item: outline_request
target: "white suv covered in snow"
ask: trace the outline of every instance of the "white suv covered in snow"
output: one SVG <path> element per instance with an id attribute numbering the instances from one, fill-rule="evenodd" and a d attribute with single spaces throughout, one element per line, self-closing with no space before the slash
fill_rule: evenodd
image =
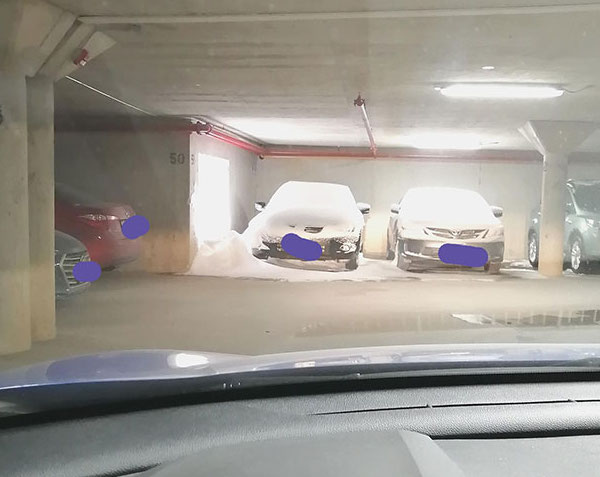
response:
<path id="1" fill-rule="evenodd" d="M 290 181 L 282 184 L 273 195 L 268 204 L 257 202 L 255 207 L 261 212 L 250 221 L 248 229 L 244 235 L 250 238 L 253 256 L 263 259 L 271 258 L 290 259 L 299 259 L 282 248 L 282 240 L 288 233 L 318 243 L 321 248 L 320 260 L 333 260 L 345 263 L 346 269 L 356 269 L 358 265 L 358 257 L 361 250 L 365 224 L 364 215 L 369 213 L 370 207 L 366 204 L 357 203 L 349 187 L 340 184 Z"/>
<path id="2" fill-rule="evenodd" d="M 497 273 L 503 260 L 504 248 L 504 227 L 499 219 L 502 215 L 502 208 L 490 206 L 480 194 L 470 190 L 440 187 L 423 187 L 408 190 L 401 202 L 392 206 L 387 235 L 387 253 L 388 259 L 396 258 L 398 267 L 405 270 L 418 267 L 422 268 L 442 263 L 438 255 L 441 246 L 448 243 L 480 247 L 486 250 L 489 259 L 484 268 L 493 273 Z"/>

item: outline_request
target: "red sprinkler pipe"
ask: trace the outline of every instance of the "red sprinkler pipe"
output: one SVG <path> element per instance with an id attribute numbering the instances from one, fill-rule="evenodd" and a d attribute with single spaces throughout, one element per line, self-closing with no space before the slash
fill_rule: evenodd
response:
<path id="1" fill-rule="evenodd" d="M 199 134 L 203 134 L 223 142 L 259 155 L 264 155 L 265 151 L 265 148 L 261 146 L 231 135 L 221 130 L 208 123 L 197 123 L 194 130 Z"/>
<path id="2" fill-rule="evenodd" d="M 193 131 L 207 136 L 250 152 L 262 157 L 285 158 L 340 158 L 369 159 L 374 157 L 372 149 L 352 147 L 341 148 L 337 147 L 308 147 L 264 146 L 233 135 L 208 123 L 198 123 L 193 126 Z M 477 162 L 486 161 L 510 163 L 535 162 L 540 162 L 540 154 L 530 151 L 479 151 L 472 153 L 441 151 L 417 151 L 413 149 L 386 149 L 377 151 L 377 159 L 427 160 L 459 160 L 463 162 Z"/>
<path id="3" fill-rule="evenodd" d="M 370 143 L 370 147 L 373 157 L 377 157 L 377 148 L 374 137 L 373 133 L 367 113 L 365 105 L 365 101 L 360 94 L 354 101 L 354 105 L 360 108 L 362 118 Z"/>

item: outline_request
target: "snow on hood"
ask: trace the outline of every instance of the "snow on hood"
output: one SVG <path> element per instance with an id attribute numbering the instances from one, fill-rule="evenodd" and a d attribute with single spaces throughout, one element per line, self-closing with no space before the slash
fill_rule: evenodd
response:
<path id="1" fill-rule="evenodd" d="M 289 227 L 301 230 L 306 226 L 325 227 L 343 233 L 349 229 L 362 227 L 364 220 L 361 213 L 357 208 L 353 209 L 328 207 L 308 207 L 297 206 L 278 210 L 272 212 L 267 209 L 264 213 L 264 217 L 262 226 L 268 229 L 285 229 Z"/>

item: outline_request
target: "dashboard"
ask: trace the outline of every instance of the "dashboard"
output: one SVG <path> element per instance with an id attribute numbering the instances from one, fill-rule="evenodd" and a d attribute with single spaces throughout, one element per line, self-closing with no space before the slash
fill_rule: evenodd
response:
<path id="1" fill-rule="evenodd" d="M 0 419 L 0 474 L 10 476 L 122 476 L 131 475 L 163 477 L 196 476 L 373 476 L 492 476 L 533 476 L 597 475 L 600 467 L 600 384 L 593 379 L 567 382 L 519 382 L 431 386 L 415 384 L 393 388 L 337 392 L 325 385 L 307 390 L 299 386 L 296 394 L 266 391 L 235 395 L 221 401 L 165 405 L 135 409 L 97 409 L 41 418 Z"/>

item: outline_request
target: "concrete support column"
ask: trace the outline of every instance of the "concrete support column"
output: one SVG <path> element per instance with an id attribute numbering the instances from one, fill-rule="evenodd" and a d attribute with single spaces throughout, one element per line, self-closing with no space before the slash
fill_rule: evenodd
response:
<path id="1" fill-rule="evenodd" d="M 0 102 L 2 118 L 0 126 L 0 354 L 4 354 L 28 349 L 31 344 L 30 324 L 29 243 L 27 156 L 27 129 L 26 84 L 25 75 L 17 69 L 8 70 L 0 70 Z"/>
<path id="2" fill-rule="evenodd" d="M 564 233 L 564 224 L 566 208 L 566 188 L 569 154 L 575 150 L 597 127 L 595 123 L 571 121 L 529 121 L 519 130 L 544 157 L 542 187 L 539 250 L 539 263 L 538 267 L 540 274 L 550 277 L 562 275 L 563 267 Z"/>
<path id="3" fill-rule="evenodd" d="M 29 243 L 30 263 L 31 320 L 32 340 L 46 340 L 54 338 L 56 333 L 55 319 L 54 224 L 54 85 L 51 80 L 42 76 L 27 79 L 28 162 Z"/>
<path id="4" fill-rule="evenodd" d="M 567 172 L 568 168 L 568 156 L 564 154 L 546 153 L 543 160 L 543 170 L 540 225 L 539 246 L 539 264 L 538 269 L 541 274 L 547 276 L 561 276 L 563 269 L 564 228 L 565 215 Z"/>

